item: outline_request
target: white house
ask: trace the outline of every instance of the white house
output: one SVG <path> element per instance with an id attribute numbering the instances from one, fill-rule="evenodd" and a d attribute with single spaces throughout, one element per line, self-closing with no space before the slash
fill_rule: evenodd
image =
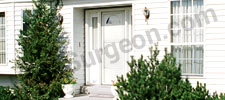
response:
<path id="1" fill-rule="evenodd" d="M 182 64 L 182 72 L 184 78 L 189 78 L 190 82 L 195 86 L 198 80 L 202 83 L 207 83 L 207 88 L 212 92 L 225 92 L 225 0 L 63 0 L 64 6 L 60 13 L 64 18 L 63 26 L 64 28 L 64 32 L 68 33 L 69 40 L 68 51 L 70 51 L 73 58 L 73 66 L 76 66 L 76 72 L 74 76 L 77 78 L 78 85 L 81 86 L 97 85 L 99 86 L 112 84 L 112 80 L 115 80 L 117 75 L 122 75 L 129 71 L 126 61 L 130 60 L 130 55 L 138 59 L 142 53 L 146 58 L 149 54 L 148 48 L 158 41 L 161 52 L 158 59 L 162 59 L 164 54 L 164 48 L 167 48 L 177 58 L 177 62 Z M 11 85 L 16 78 L 16 73 L 12 66 L 15 65 L 11 62 L 16 56 L 16 48 L 18 48 L 16 41 L 20 29 L 23 29 L 23 11 L 26 9 L 32 9 L 32 4 L 31 0 L 0 0 L 0 53 L 0 85 Z M 149 15 L 150 13 L 150 18 L 145 18 Z"/>

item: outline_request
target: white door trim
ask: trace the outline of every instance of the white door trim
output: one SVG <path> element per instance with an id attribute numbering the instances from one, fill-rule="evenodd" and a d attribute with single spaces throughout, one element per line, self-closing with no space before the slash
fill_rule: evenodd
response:
<path id="1" fill-rule="evenodd" d="M 88 52 L 90 52 L 90 42 L 91 44 L 90 37 L 91 37 L 90 30 L 91 32 L 90 28 L 92 24 L 91 18 L 94 17 L 98 17 L 98 31 L 101 35 L 101 43 L 100 47 L 102 48 L 103 44 L 102 25 L 101 20 L 102 22 L 102 12 L 119 11 L 125 11 L 125 38 L 130 40 L 131 42 L 131 38 L 130 38 L 132 34 L 131 35 L 132 30 L 131 21 L 132 21 L 131 17 L 132 13 L 132 9 L 131 7 L 127 7 L 125 8 L 118 8 L 104 9 L 90 10 L 86 10 L 85 12 L 86 16 L 85 21 L 85 42 L 86 44 L 85 57 L 86 55 L 85 59 L 87 62 L 88 64 L 90 61 L 90 59 L 88 55 Z M 103 64 L 104 63 L 102 63 L 99 69 L 100 74 L 101 73 L 98 77 L 98 82 L 96 83 L 92 83 L 90 79 L 90 67 L 86 66 L 86 83 L 87 85 L 94 84 L 104 84 L 103 81 L 103 67 L 102 69 Z M 125 67 L 124 74 L 124 76 L 127 71 L 128 73 L 128 67 L 126 63 L 126 61 L 128 61 L 130 57 L 129 58 L 129 53 L 126 53 L 125 60 L 125 62 L 124 62 L 126 66 L 123 67 Z M 100 53 L 104 54 L 104 50 Z M 101 55 L 103 61 L 103 54 L 102 56 Z M 130 47 L 126 47 L 126 49 L 128 48 Z M 99 62 L 97 61 L 96 61 L 97 63 Z"/>

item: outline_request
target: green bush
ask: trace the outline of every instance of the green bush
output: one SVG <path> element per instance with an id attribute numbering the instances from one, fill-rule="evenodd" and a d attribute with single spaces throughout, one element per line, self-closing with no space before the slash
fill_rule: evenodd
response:
<path id="1" fill-rule="evenodd" d="M 172 55 L 167 53 L 167 50 L 165 50 L 165 55 L 162 61 L 160 61 L 157 59 L 159 52 L 156 45 L 155 50 L 152 48 L 150 48 L 150 52 L 151 56 L 147 60 L 142 57 L 144 56 L 141 56 L 141 58 L 137 60 L 132 57 L 132 58 L 131 62 L 127 62 L 130 68 L 130 72 L 127 73 L 126 77 L 122 76 L 117 78 L 117 83 L 114 85 L 117 86 L 117 92 L 119 95 L 120 100 L 217 100 L 214 98 L 219 98 L 223 100 L 224 96 L 222 94 L 220 97 L 216 95 L 210 96 L 208 91 L 206 88 L 206 86 L 198 83 L 196 88 L 193 88 L 188 80 L 189 79 L 184 80 L 182 79 L 181 74 L 181 66 L 176 64 L 176 60 Z"/>
<path id="2" fill-rule="evenodd" d="M 15 95 L 12 93 L 13 91 L 10 87 L 6 87 L 0 86 L 0 100 L 14 100 L 15 99 Z"/>

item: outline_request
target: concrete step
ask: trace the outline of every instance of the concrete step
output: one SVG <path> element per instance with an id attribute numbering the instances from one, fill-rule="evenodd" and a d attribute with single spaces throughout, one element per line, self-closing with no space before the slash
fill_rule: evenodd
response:
<path id="1" fill-rule="evenodd" d="M 93 97 L 104 98 L 114 98 L 114 96 L 113 95 L 103 94 L 90 94 L 89 97 Z"/>
<path id="2" fill-rule="evenodd" d="M 89 97 L 99 97 L 102 98 L 100 97 L 107 98 L 113 98 L 114 97 L 111 91 L 111 86 L 109 85 L 93 85 L 91 86 L 85 86 L 85 87 L 87 90 L 89 94 Z"/>

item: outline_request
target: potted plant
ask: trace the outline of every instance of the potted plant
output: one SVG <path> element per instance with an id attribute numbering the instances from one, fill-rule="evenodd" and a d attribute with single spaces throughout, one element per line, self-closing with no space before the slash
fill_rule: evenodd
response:
<path id="1" fill-rule="evenodd" d="M 118 94 L 116 90 L 117 89 L 116 85 L 117 83 L 113 81 L 112 80 L 113 84 L 111 87 L 111 91 L 114 97 L 113 100 L 117 100 L 118 96 Z"/>
<path id="2" fill-rule="evenodd" d="M 65 94 L 64 98 L 72 98 L 73 97 L 73 93 L 75 90 L 76 79 L 73 77 L 73 72 L 71 72 L 73 71 L 69 72 L 65 75 L 64 76 L 62 84 L 63 82 L 62 87 L 62 89 Z"/>

